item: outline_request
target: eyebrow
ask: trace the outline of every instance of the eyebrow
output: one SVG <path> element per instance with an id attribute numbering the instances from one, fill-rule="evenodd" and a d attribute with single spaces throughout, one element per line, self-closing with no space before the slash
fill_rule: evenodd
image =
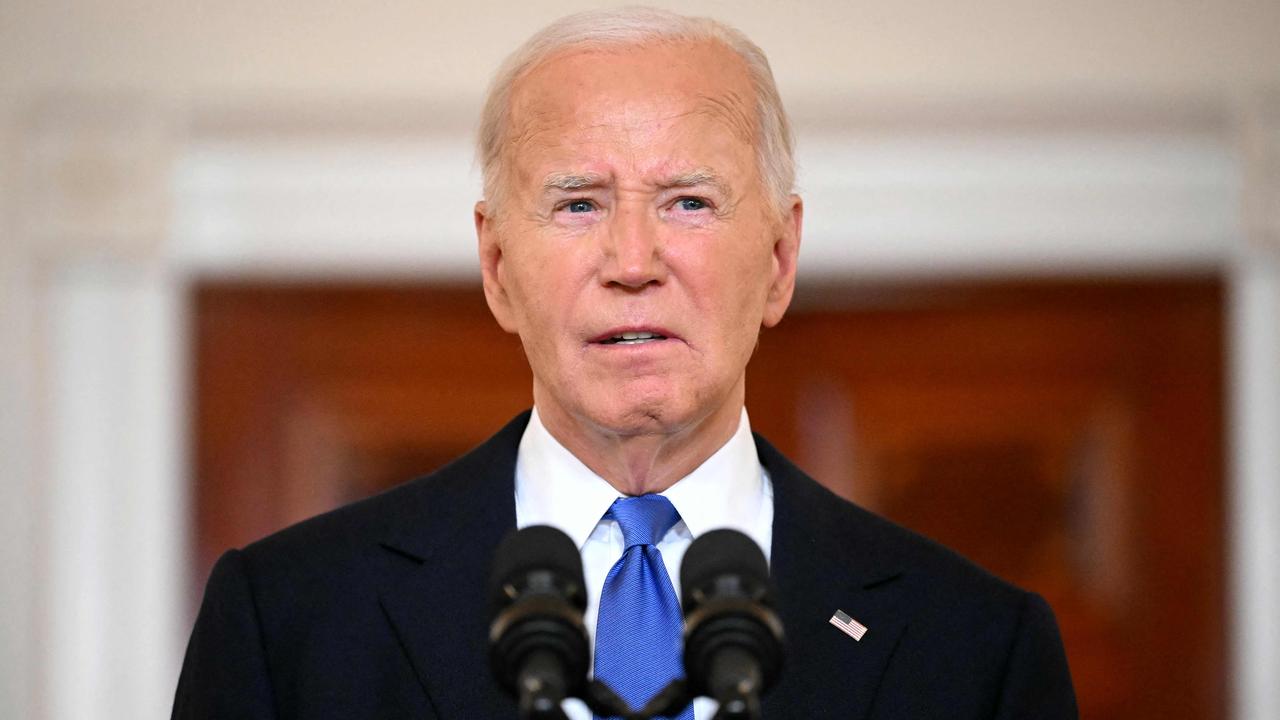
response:
<path id="1" fill-rule="evenodd" d="M 556 190 L 563 191 L 576 190 L 589 187 L 598 187 L 606 183 L 603 175 L 595 173 L 552 173 L 543 180 L 543 192 Z"/>
<path id="2" fill-rule="evenodd" d="M 661 185 L 666 188 L 693 187 L 701 185 L 708 185 L 714 188 L 727 197 L 731 195 L 730 188 L 720 175 L 709 169 L 699 168 L 670 177 Z"/>
<path id="3" fill-rule="evenodd" d="M 672 175 L 660 183 L 661 188 L 682 188 L 709 185 L 726 196 L 731 195 L 730 188 L 720 175 L 710 169 L 700 168 Z M 599 187 L 608 183 L 606 177 L 598 173 L 566 173 L 558 172 L 547 175 L 542 184 L 543 192 L 568 191 Z"/>

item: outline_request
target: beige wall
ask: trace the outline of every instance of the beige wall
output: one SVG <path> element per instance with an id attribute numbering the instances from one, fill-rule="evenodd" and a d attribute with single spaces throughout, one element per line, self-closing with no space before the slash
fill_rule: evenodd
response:
<path id="1" fill-rule="evenodd" d="M 769 51 L 785 94 L 794 102 L 838 94 L 906 96 L 940 93 L 949 96 L 1027 93 L 1037 96 L 1140 94 L 1158 96 L 1211 95 L 1280 82 L 1280 3 L 1273 0 L 1136 0 L 1128 3 L 1111 0 L 973 0 L 969 2 L 833 0 L 790 2 L 655 2 L 730 19 Z M 225 0 L 221 2 L 10 0 L 0 4 L 0 88 L 10 90 L 41 88 L 134 89 L 217 98 L 276 93 L 345 97 L 354 95 L 407 96 L 473 103 L 500 56 L 547 19 L 571 10 L 605 3 L 481 0 L 467 2 L 296 0 Z"/>

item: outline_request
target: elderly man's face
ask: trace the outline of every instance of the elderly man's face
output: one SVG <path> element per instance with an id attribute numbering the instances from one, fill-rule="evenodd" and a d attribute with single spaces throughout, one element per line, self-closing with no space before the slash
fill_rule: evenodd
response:
<path id="1" fill-rule="evenodd" d="M 606 51 L 569 51 L 539 66 L 515 86 L 505 146 L 506 183 L 499 207 L 476 206 L 487 300 L 503 328 L 520 335 L 535 378 L 535 400 L 543 414 L 585 430 L 624 435 L 694 431 L 714 416 L 735 415 L 742 402 L 745 368 L 761 327 L 779 322 L 790 300 L 799 238 L 800 206 L 797 198 L 783 219 L 764 193 L 756 160 L 754 94 L 743 62 L 720 44 L 685 43 Z"/>

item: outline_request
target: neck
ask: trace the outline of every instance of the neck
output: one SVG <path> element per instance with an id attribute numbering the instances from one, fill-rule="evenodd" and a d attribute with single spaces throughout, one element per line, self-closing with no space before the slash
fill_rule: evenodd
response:
<path id="1" fill-rule="evenodd" d="M 706 416 L 681 426 L 619 431 L 576 418 L 553 405 L 538 404 L 539 417 L 552 436 L 590 469 L 624 495 L 633 496 L 664 491 L 692 472 L 723 446 L 737 430 L 741 415 L 743 395 L 740 384 L 733 399 Z"/>

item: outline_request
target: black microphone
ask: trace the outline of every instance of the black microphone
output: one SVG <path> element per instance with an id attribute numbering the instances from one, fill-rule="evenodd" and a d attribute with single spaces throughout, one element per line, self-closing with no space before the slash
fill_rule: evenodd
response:
<path id="1" fill-rule="evenodd" d="M 713 697 L 721 705 L 715 720 L 759 719 L 760 715 L 760 697 L 776 683 L 783 663 L 783 627 L 774 609 L 766 559 L 758 545 L 746 535 L 734 530 L 722 529 L 709 532 L 695 539 L 685 554 L 681 567 L 682 603 L 685 615 L 685 668 L 691 694 Z"/>
<path id="2" fill-rule="evenodd" d="M 522 719 L 566 720 L 560 704 L 566 697 L 581 696 L 586 684 L 589 650 L 583 619 L 586 596 L 582 565 L 577 547 L 566 534 L 549 526 L 533 526 L 508 533 L 495 552 L 490 583 L 491 618 L 489 639 L 491 668 L 500 685 L 518 700 Z"/>

